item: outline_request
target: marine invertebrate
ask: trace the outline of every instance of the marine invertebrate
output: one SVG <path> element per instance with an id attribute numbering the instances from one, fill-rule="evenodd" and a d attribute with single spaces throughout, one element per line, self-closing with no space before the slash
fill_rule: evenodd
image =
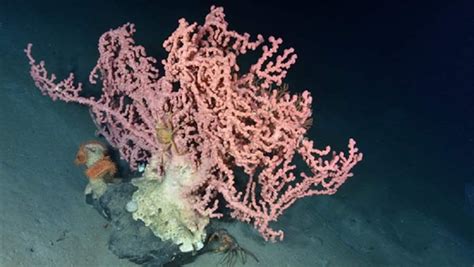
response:
<path id="1" fill-rule="evenodd" d="M 114 162 L 113 163 L 109 156 L 104 156 L 104 157 L 96 162 L 91 166 L 87 168 L 85 172 L 86 176 L 90 179 L 103 179 L 108 180 L 113 177 L 117 171 L 117 168 Z"/>
<path id="2" fill-rule="evenodd" d="M 106 183 L 113 181 L 113 178 L 117 171 L 117 167 L 107 154 L 107 149 L 102 143 L 95 141 L 89 141 L 81 145 L 76 155 L 75 162 L 78 165 L 86 165 L 85 175 L 89 178 L 89 182 L 85 190 L 85 194 L 92 194 L 93 197 L 97 199 L 104 193 L 107 187 Z"/>
<path id="3" fill-rule="evenodd" d="M 173 155 L 173 159 L 168 161 L 163 170 L 156 167 L 161 165 L 161 155 L 157 154 L 151 160 L 142 177 L 134 179 L 130 182 L 138 188 L 134 193 L 130 202 L 132 215 L 135 220 L 143 221 L 146 226 L 150 228 L 153 233 L 164 241 L 170 241 L 178 245 L 180 250 L 184 252 L 198 251 L 203 247 L 206 239 L 206 231 L 205 229 L 209 222 L 209 218 L 195 211 L 185 196 L 186 190 L 199 180 L 199 175 L 185 159 L 185 156 L 181 156 Z"/>
<path id="4" fill-rule="evenodd" d="M 157 123 L 156 130 L 156 136 L 157 140 L 160 144 L 164 145 L 163 150 L 166 151 L 173 149 L 177 154 L 181 154 L 178 150 L 178 149 L 174 140 L 174 136 L 177 130 L 174 126 L 171 118 L 172 114 L 166 114 L 163 118 L 161 123 Z"/>
<path id="5" fill-rule="evenodd" d="M 158 198 L 155 191 L 163 192 L 171 205 L 174 197 L 180 204 L 182 213 L 174 218 L 194 218 L 195 222 L 186 222 L 187 227 L 195 224 L 197 239 L 189 243 L 189 247 L 201 243 L 204 218 L 218 218 L 223 215 L 219 208 L 225 205 L 233 218 L 253 224 L 265 239 L 274 241 L 283 239 L 284 231 L 272 229 L 270 224 L 275 221 L 298 199 L 309 196 L 334 194 L 347 179 L 352 176 L 351 170 L 362 158 L 354 140 L 349 138 L 348 153 L 332 152 L 330 146 L 319 150 L 306 135 L 312 116 L 312 98 L 309 90 L 293 95 L 282 86 L 288 70 L 298 59 L 292 47 L 280 51 L 282 39 L 271 36 L 266 40 L 260 34 L 253 40 L 248 33 L 241 34 L 228 28 L 223 8 L 213 6 L 202 25 L 181 19 L 177 28 L 163 44 L 168 56 L 162 63 L 165 73 L 160 76 L 155 65 L 156 59 L 147 55 L 143 47 L 135 44 L 132 36 L 135 31 L 134 25 L 129 23 L 104 33 L 99 40 L 99 58 L 88 79 L 93 84 L 102 79 L 103 93 L 99 98 L 81 96 L 82 84 L 74 85 L 74 74 L 57 83 L 55 75 L 49 75 L 43 62 L 36 63 L 31 54 L 31 43 L 25 50 L 31 66 L 30 72 L 37 87 L 54 100 L 72 101 L 88 106 L 99 131 L 130 165 L 133 170 L 144 162 L 148 163 L 144 176 L 164 179 L 163 186 L 156 185 L 159 181 L 142 183 L 140 199 L 145 206 L 147 197 Z M 247 71 L 241 71 L 237 57 L 261 48 L 260 55 Z M 295 160 L 299 156 L 306 163 L 308 171 L 297 174 Z M 246 175 L 246 179 L 236 179 L 239 171 Z M 169 153 L 166 161 L 155 159 Z M 174 115 L 160 122 L 165 113 Z M 150 219 L 149 213 L 137 217 Z M 183 178 L 180 172 L 186 172 L 190 176 Z M 154 187 L 156 191 L 147 190 L 144 186 Z M 157 168 L 170 173 L 157 173 Z M 182 222 L 177 221 L 175 227 L 181 226 Z M 138 201 L 138 211 L 143 212 Z M 150 214 L 157 211 L 146 209 Z"/>
<path id="6" fill-rule="evenodd" d="M 257 258 L 253 253 L 246 249 L 240 246 L 234 237 L 228 233 L 228 231 L 224 229 L 219 229 L 212 233 L 209 237 L 206 249 L 216 253 L 220 253 L 224 254 L 220 261 L 221 264 L 228 267 L 232 267 L 240 260 L 241 264 L 245 264 L 248 256 L 251 256 L 255 261 L 260 262 Z"/>

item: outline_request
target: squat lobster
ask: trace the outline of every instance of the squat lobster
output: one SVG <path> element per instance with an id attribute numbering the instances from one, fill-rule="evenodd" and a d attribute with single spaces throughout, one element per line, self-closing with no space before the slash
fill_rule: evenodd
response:
<path id="1" fill-rule="evenodd" d="M 175 133 L 182 127 L 175 128 L 172 122 L 172 114 L 165 114 L 162 119 L 161 122 L 157 122 L 157 125 L 155 129 L 156 139 L 160 144 L 164 145 L 162 151 L 160 166 L 163 167 L 165 163 L 165 156 L 169 157 L 174 153 L 179 156 L 184 155 L 186 152 L 180 152 L 174 140 Z"/>
<path id="2" fill-rule="evenodd" d="M 174 149 L 177 154 L 181 155 L 181 154 L 178 150 L 176 144 L 174 140 L 174 135 L 178 129 L 175 129 L 171 120 L 172 116 L 172 115 L 167 114 L 169 115 L 165 115 L 163 119 L 163 123 L 157 123 L 156 131 L 156 135 L 157 141 L 161 144 L 165 145 L 163 151 L 167 151 L 173 149 Z"/>

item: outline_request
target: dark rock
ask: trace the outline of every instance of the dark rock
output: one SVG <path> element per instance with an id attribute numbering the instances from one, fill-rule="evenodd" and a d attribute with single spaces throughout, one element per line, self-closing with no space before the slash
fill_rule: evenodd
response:
<path id="1" fill-rule="evenodd" d="M 161 266 L 170 264 L 176 266 L 192 261 L 195 256 L 191 253 L 183 253 L 179 250 L 178 246 L 168 241 L 163 241 L 154 235 L 151 230 L 140 221 L 135 221 L 132 216 L 125 208 L 126 204 L 131 200 L 133 193 L 136 189 L 131 183 L 121 183 L 119 184 L 110 184 L 107 190 L 101 198 L 95 200 L 89 195 L 86 196 L 86 202 L 94 207 L 103 216 L 109 221 L 112 228 L 112 232 L 109 241 L 109 249 L 120 258 L 127 259 L 132 262 L 146 266 Z"/>

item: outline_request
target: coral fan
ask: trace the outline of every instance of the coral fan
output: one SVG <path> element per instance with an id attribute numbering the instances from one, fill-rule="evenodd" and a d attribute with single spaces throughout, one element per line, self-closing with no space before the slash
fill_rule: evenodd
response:
<path id="1" fill-rule="evenodd" d="M 270 36 L 267 41 L 260 35 L 253 41 L 248 33 L 241 34 L 229 29 L 222 7 L 212 7 L 202 26 L 181 19 L 177 28 L 163 44 L 169 56 L 162 61 L 165 72 L 161 77 L 155 65 L 157 60 L 146 55 L 145 49 L 135 44 L 132 34 L 136 31 L 132 23 L 104 33 L 99 41 L 100 56 L 90 76 L 91 84 L 102 79 L 103 93 L 99 98 L 81 97 L 82 84 L 75 86 L 73 74 L 64 80 L 56 83 L 54 75 L 48 75 L 43 61 L 37 64 L 31 54 L 31 44 L 25 50 L 30 61 L 32 77 L 42 92 L 55 100 L 71 101 L 89 106 L 98 130 L 135 170 L 140 163 L 147 162 L 147 173 L 163 182 L 170 191 L 163 192 L 179 200 L 180 205 L 185 205 L 183 212 L 198 220 L 221 216 L 218 199 L 222 199 L 234 218 L 254 224 L 266 240 L 283 239 L 283 232 L 273 230 L 269 225 L 299 198 L 315 195 L 332 194 L 352 175 L 351 170 L 363 157 L 350 138 L 348 154 L 331 152 L 331 148 L 317 149 L 305 135 L 312 116 L 311 108 L 312 98 L 308 90 L 296 95 L 281 89 L 288 70 L 296 61 L 297 57 L 292 47 L 279 52 L 283 40 Z M 260 47 L 262 52 L 260 56 L 247 72 L 241 70 L 236 58 Z M 294 158 L 298 153 L 309 168 L 309 172 L 296 175 Z M 244 186 L 238 186 L 237 169 L 247 176 Z M 191 175 L 181 180 L 177 175 L 184 170 Z M 163 169 L 173 174 L 156 172 Z M 143 187 L 139 192 L 150 192 Z M 200 215 L 189 213 L 191 209 Z M 146 213 L 141 218 L 149 218 Z M 199 244 L 200 239 L 191 245 Z"/>

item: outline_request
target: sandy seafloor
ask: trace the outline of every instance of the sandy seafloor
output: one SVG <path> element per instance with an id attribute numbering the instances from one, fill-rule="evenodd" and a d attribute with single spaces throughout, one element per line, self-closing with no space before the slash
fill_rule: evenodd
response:
<path id="1" fill-rule="evenodd" d="M 324 25 L 313 29 L 322 44 L 316 45 L 326 54 L 318 65 L 312 66 L 318 54 L 306 51 L 311 45 L 297 47 L 299 42 L 285 36 L 285 30 L 275 32 L 301 52 L 302 58 L 293 70 L 298 86 L 310 87 L 314 84 L 316 124 L 311 134 L 321 146 L 334 142 L 336 148 L 342 148 L 349 137 L 355 137 L 366 159 L 354 170 L 355 174 L 335 196 L 306 198 L 293 205 L 273 227 L 285 230 L 284 242 L 266 243 L 251 226 L 238 222 L 225 225 L 243 247 L 253 252 L 260 260 L 259 265 L 249 258 L 246 266 L 472 266 L 474 262 L 474 221 L 464 194 L 464 187 L 473 177 L 472 124 L 467 115 L 472 110 L 462 100 L 442 116 L 438 106 L 427 104 L 414 105 L 416 95 L 398 96 L 407 93 L 400 86 L 398 72 L 389 77 L 380 77 L 377 67 L 358 61 L 353 57 L 330 57 L 345 51 L 344 44 L 334 47 L 322 38 L 340 38 L 345 33 L 324 35 Z M 178 18 L 185 17 L 202 22 L 210 4 L 204 1 L 192 4 L 168 3 L 161 8 L 149 1 L 105 1 L 95 4 L 82 1 L 53 2 L 0 0 L 0 266 L 136 266 L 130 262 L 119 259 L 107 249 L 107 239 L 110 232 L 105 220 L 84 201 L 83 190 L 87 183 L 82 170 L 73 164 L 75 153 L 82 142 L 96 138 L 94 126 L 85 107 L 52 101 L 37 90 L 28 74 L 27 60 L 23 51 L 29 41 L 34 43 L 33 52 L 36 58 L 46 60 L 48 69 L 62 78 L 71 70 L 77 74 L 77 79 L 85 82 L 89 71 L 95 64 L 97 39 L 103 32 L 135 18 L 137 25 L 137 39 L 157 57 L 163 57 L 163 51 L 159 49 L 164 38 L 176 27 Z M 242 10 L 224 3 L 232 28 L 253 33 L 259 33 L 259 22 L 238 24 L 239 19 L 230 16 L 243 16 Z M 186 266 L 216 266 L 221 256 L 207 253 Z M 407 86 L 424 86 L 421 81 Z M 443 95 L 445 101 L 450 101 L 452 95 Z M 262 31 L 272 32 L 264 23 Z M 144 24 L 150 19 L 157 19 L 153 24 Z M 247 17 L 256 16 L 256 12 L 250 12 Z M 395 104 L 392 95 L 401 101 Z M 361 50 L 369 56 L 370 49 Z M 346 38 L 355 38 L 352 33 Z"/>

